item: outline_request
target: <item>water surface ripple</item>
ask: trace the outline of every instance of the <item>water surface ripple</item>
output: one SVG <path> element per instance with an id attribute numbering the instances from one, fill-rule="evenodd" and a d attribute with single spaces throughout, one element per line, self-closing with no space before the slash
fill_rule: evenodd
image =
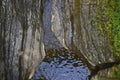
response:
<path id="1" fill-rule="evenodd" d="M 33 78 L 33 80 L 88 80 L 88 75 L 90 75 L 90 71 L 86 65 L 81 61 L 79 57 L 78 57 L 74 54 L 72 52 L 64 51 L 66 52 L 62 52 L 50 53 L 48 54 L 43 61 L 36 70 L 35 74 Z"/>

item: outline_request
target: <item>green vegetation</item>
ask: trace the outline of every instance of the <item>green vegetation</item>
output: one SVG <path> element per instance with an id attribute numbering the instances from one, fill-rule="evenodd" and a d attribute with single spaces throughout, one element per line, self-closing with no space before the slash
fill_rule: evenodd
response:
<path id="1" fill-rule="evenodd" d="M 104 0 L 107 2 L 105 2 L 101 0 L 98 1 L 100 1 L 96 11 L 96 19 L 94 23 L 97 27 L 100 33 L 100 35 L 101 35 L 105 37 L 107 38 L 105 39 L 108 39 L 111 44 L 111 49 L 113 53 L 116 56 L 120 59 L 120 0 Z M 113 77 L 115 77 L 120 78 L 120 65 L 116 67 L 114 71 L 115 71 Z"/>
<path id="2" fill-rule="evenodd" d="M 106 0 L 107 7 L 106 12 L 109 18 L 109 21 L 108 25 L 107 23 L 108 27 L 113 27 L 111 29 L 113 30 L 109 30 L 112 32 L 113 37 L 113 41 L 114 53 L 118 56 L 120 56 L 120 0 Z M 113 76 L 118 77 L 120 78 L 120 65 L 116 67 L 115 70 L 115 75 Z"/>
<path id="3" fill-rule="evenodd" d="M 116 53 L 119 53 L 120 56 L 120 0 L 114 0 L 114 9 L 113 16 L 114 14 L 113 18 L 114 30 L 114 45 Z"/>
<path id="4" fill-rule="evenodd" d="M 109 25 L 112 25 L 112 34 L 113 32 L 112 36 L 113 34 L 113 39 L 114 43 L 113 44 L 115 51 L 116 54 L 119 55 L 120 55 L 120 0 L 106 0 L 107 2 L 106 1 L 107 5 L 107 9 L 106 12 L 110 20 L 108 21 L 110 21 L 109 24 L 107 25 L 111 24 Z M 111 26 L 109 26 L 107 26 L 109 27 Z"/>

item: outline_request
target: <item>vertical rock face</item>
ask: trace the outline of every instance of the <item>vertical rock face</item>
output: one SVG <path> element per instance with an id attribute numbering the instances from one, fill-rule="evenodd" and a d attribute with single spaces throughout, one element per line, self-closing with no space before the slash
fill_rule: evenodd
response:
<path id="1" fill-rule="evenodd" d="M 24 80 L 28 78 L 31 78 L 34 72 L 34 70 L 44 57 L 45 56 L 44 47 L 44 43 L 46 49 L 59 49 L 64 47 L 64 48 L 72 50 L 75 50 L 77 54 L 81 54 L 85 56 L 86 59 L 90 62 L 94 64 L 102 63 L 112 61 L 114 60 L 112 54 L 111 47 L 106 29 L 106 24 L 105 5 L 104 1 L 100 2 L 99 0 L 1 0 L 0 3 L 0 65 L 0 76 L 2 80 Z M 104 11 L 100 13 L 104 15 L 99 19 L 100 21 L 101 29 L 102 33 L 98 29 L 98 25 L 94 25 L 99 22 L 97 22 L 97 16 L 96 12 L 99 6 L 102 11 Z"/>
<path id="2" fill-rule="evenodd" d="M 0 69 L 0 76 L 2 80 L 24 80 L 31 77 L 34 71 L 34 70 L 40 62 L 44 57 L 45 56 L 43 40 L 43 31 L 41 27 L 42 25 L 42 20 L 41 15 L 42 17 L 41 4 L 41 0 L 35 0 L 37 1 L 29 0 L 19 0 L 21 1 L 15 0 L 1 0 L 0 3 L 1 4 L 0 7 L 0 29 L 0 64 L 1 62 Z"/>
<path id="3" fill-rule="evenodd" d="M 71 5 L 72 7 L 70 11 L 71 14 L 72 34 L 73 37 L 72 40 L 73 41 L 72 45 L 78 49 L 82 54 L 88 58 L 88 60 L 95 64 L 107 62 L 112 61 L 113 58 L 111 54 L 112 54 L 111 47 L 108 37 L 108 34 L 106 30 L 107 30 L 106 27 L 107 22 L 105 14 L 105 9 L 104 11 L 105 6 L 105 2 L 100 3 L 103 5 L 98 5 L 101 4 L 96 1 L 98 0 L 92 1 L 93 0 L 87 1 L 88 0 L 83 1 L 81 0 L 77 0 L 79 1 L 74 1 L 72 2 L 71 0 L 72 5 Z M 96 7 L 102 7 L 102 11 L 103 11 L 101 15 L 103 15 L 102 19 L 99 19 L 101 23 L 100 23 L 102 27 L 101 28 L 103 32 L 99 32 L 98 26 L 100 25 L 95 25 L 96 22 L 97 24 L 96 16 L 98 16 L 98 14 L 96 14 L 97 9 L 99 9 Z M 104 21 L 101 20 L 106 20 L 106 22 Z"/>
<path id="4" fill-rule="evenodd" d="M 45 31 L 44 41 L 47 49 L 48 48 L 59 48 L 63 47 L 67 49 L 69 48 L 70 49 L 78 50 L 79 53 L 84 55 L 91 63 L 95 64 L 102 63 L 106 62 L 113 61 L 112 50 L 106 27 L 107 22 L 105 13 L 105 2 L 100 2 L 96 0 L 95 1 L 91 0 L 90 1 L 86 0 L 85 1 L 81 0 L 74 0 L 76 1 L 70 0 L 63 1 L 61 0 L 47 0 L 46 4 L 44 6 L 45 8 L 43 12 L 44 16 L 43 19 L 45 20 L 43 21 L 44 27 L 44 33 Z M 96 14 L 97 10 L 102 10 L 101 14 Z M 101 19 L 100 17 L 98 21 L 97 19 L 97 16 L 102 14 Z M 101 30 L 102 32 L 98 29 L 101 24 Z M 94 25 L 99 22 L 101 22 L 97 25 Z M 100 9 L 97 7 L 101 7 Z M 106 21 L 104 21 L 105 19 Z"/>
<path id="5" fill-rule="evenodd" d="M 88 61 L 89 62 L 94 65 L 104 63 L 110 62 L 114 61 L 112 46 L 109 37 L 110 34 L 107 31 L 107 25 L 106 25 L 109 20 L 108 21 L 107 16 L 105 13 L 106 5 L 105 1 L 93 0 L 52 0 L 47 0 L 44 6 L 45 7 L 43 13 L 43 20 L 44 27 L 43 25 L 45 35 L 44 38 L 44 42 L 47 49 L 56 48 L 60 49 L 59 48 L 63 47 L 67 49 L 74 50 L 78 55 L 81 54 L 85 57 Z M 99 14 L 97 13 L 100 12 Z"/>
<path id="6" fill-rule="evenodd" d="M 57 49 L 63 47 L 67 48 L 65 44 L 64 35 L 64 27 L 62 21 L 61 21 L 63 17 L 62 14 L 61 10 L 62 2 L 63 2 L 65 1 L 57 0 L 46 0 L 44 5 L 43 18 L 43 25 L 44 23 L 43 29 L 45 34 L 44 35 L 44 41 L 46 49 L 57 48 Z"/>

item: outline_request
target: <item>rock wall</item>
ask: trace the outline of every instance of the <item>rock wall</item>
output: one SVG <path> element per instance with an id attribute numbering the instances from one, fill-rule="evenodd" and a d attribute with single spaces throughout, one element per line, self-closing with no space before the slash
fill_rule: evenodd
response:
<path id="1" fill-rule="evenodd" d="M 109 62 L 114 60 L 112 53 L 112 50 L 109 38 L 108 39 L 108 34 L 106 30 L 106 25 L 104 25 L 108 22 L 103 20 L 106 20 L 105 9 L 105 4 L 103 0 L 101 4 L 99 0 L 1 0 L 0 3 L 0 64 L 1 62 L 0 69 L 0 76 L 2 80 L 24 80 L 28 78 L 31 78 L 37 65 L 41 62 L 45 55 L 44 49 L 44 45 L 45 45 L 45 49 L 57 49 L 64 48 L 66 49 L 75 51 L 77 55 L 82 55 L 93 65 L 99 64 L 100 63 Z M 100 6 L 100 9 L 98 10 L 102 10 L 101 14 L 103 15 L 101 19 L 98 19 L 100 21 L 102 33 L 98 30 L 98 26 L 96 25 L 97 17 L 96 11 L 97 11 Z"/>
<path id="2" fill-rule="evenodd" d="M 43 38 L 43 31 L 41 27 L 42 27 L 42 20 L 41 15 L 42 17 L 42 12 L 41 8 L 42 8 L 41 0 L 3 0 L 1 1 L 0 2 L 0 18 L 0 58 L 0 64 L 1 62 L 0 69 L 0 74 L 1 80 L 25 80 L 29 77 L 30 78 L 33 74 L 34 70 L 44 57 L 45 56 Z"/>
<path id="3" fill-rule="evenodd" d="M 43 15 L 44 22 L 43 20 L 45 36 L 44 37 L 44 42 L 47 49 L 54 48 L 59 48 L 63 47 L 67 49 L 75 50 L 80 53 L 77 54 L 83 54 L 91 63 L 95 64 L 107 62 L 110 62 L 114 60 L 112 53 L 113 53 L 112 48 L 112 46 L 110 42 L 106 27 L 107 22 L 106 18 L 107 18 L 107 15 L 105 15 L 105 2 L 100 3 L 99 1 L 95 0 L 94 1 L 92 0 L 88 1 L 88 0 L 66 0 L 65 1 L 59 0 L 47 0 L 44 6 L 45 8 L 43 12 L 44 17 Z M 97 28 L 100 26 L 95 24 L 99 21 L 100 21 L 101 27 L 101 33 L 99 29 Z M 101 14 L 97 14 L 97 11 L 101 10 L 102 10 Z M 97 16 L 101 16 L 103 17 L 97 20 Z M 100 10 L 99 8 L 100 6 Z M 104 21 L 105 19 L 106 21 Z"/>

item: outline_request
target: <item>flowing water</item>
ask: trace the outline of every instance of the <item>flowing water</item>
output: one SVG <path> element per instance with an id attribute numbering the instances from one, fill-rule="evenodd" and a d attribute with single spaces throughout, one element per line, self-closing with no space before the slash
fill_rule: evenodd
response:
<path id="1" fill-rule="evenodd" d="M 48 55 L 47 55 L 43 61 L 36 70 L 35 74 L 32 80 L 88 80 L 88 76 L 90 75 L 90 71 L 86 65 L 87 64 L 84 64 L 78 56 L 69 51 L 49 51 Z"/>

